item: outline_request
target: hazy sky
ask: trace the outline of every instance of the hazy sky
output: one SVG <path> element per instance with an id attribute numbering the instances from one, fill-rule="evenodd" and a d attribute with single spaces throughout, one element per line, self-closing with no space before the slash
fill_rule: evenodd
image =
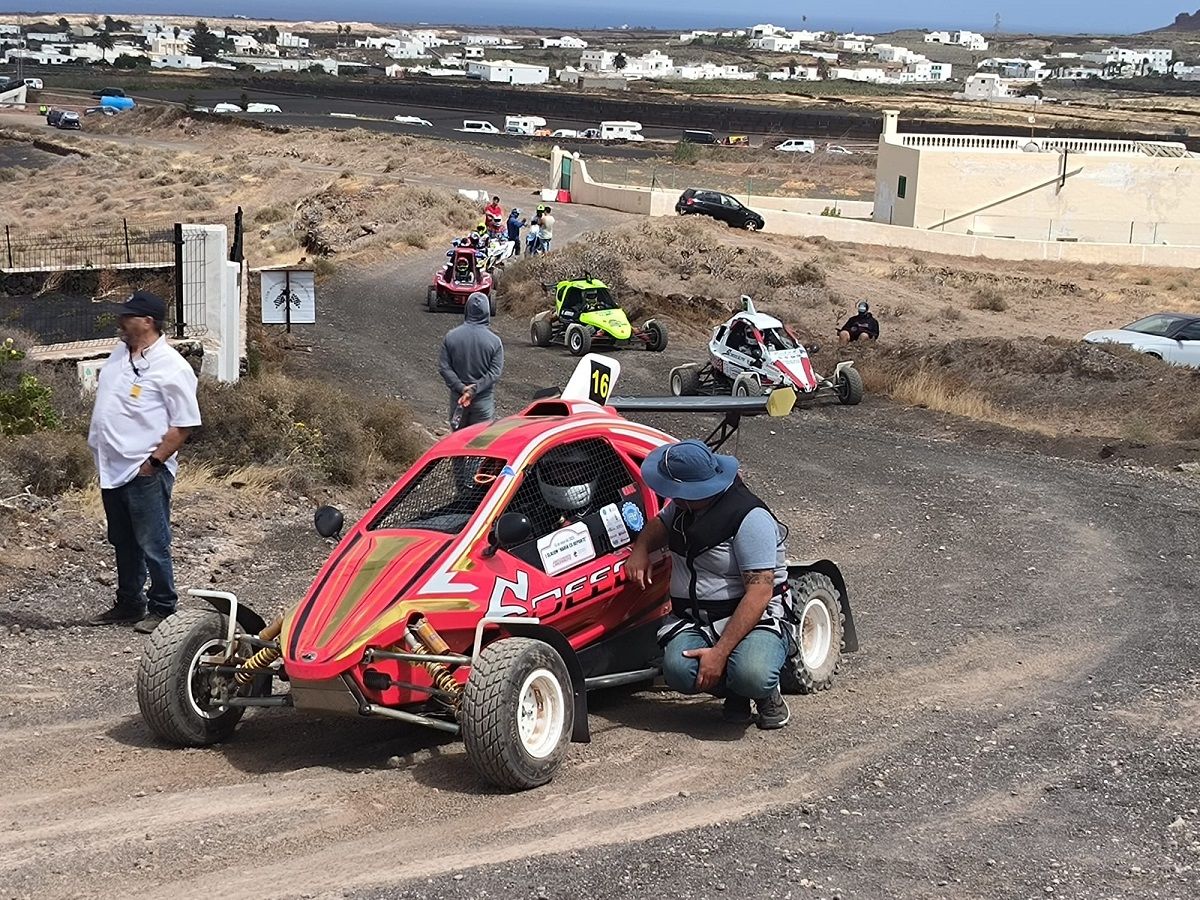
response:
<path id="1" fill-rule="evenodd" d="M 995 14 L 1000 13 L 1003 31 L 1109 32 L 1124 33 L 1147 30 L 1168 24 L 1190 3 L 1200 7 L 1200 0 L 1142 0 L 1134 3 L 1111 0 L 1000 0 L 949 3 L 932 0 L 840 0 L 836 3 L 768 2 L 761 0 L 590 0 L 497 0 L 456 4 L 431 0 L 391 0 L 344 0 L 333 4 L 323 0 L 111 0 L 107 3 L 67 0 L 58 8 L 84 12 L 209 16 L 241 14 L 284 19 L 329 19 L 334 13 L 344 21 L 357 20 L 578 27 L 628 24 L 670 28 L 747 25 L 765 21 L 798 29 L 807 14 L 807 27 L 876 30 L 904 27 L 991 30 Z M 0 1 L 0 13 L 37 9 L 44 0 Z"/>

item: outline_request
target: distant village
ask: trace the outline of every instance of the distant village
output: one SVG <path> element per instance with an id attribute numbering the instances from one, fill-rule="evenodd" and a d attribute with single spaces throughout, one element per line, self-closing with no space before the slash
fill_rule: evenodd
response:
<path id="1" fill-rule="evenodd" d="M 1118 80 L 1153 75 L 1200 81 L 1200 66 L 1184 64 L 1167 48 L 1113 47 L 1094 52 L 1067 53 L 1039 59 L 991 57 L 977 61 L 972 72 L 954 72 L 951 63 L 934 61 L 916 50 L 877 40 L 873 35 L 819 31 L 793 31 L 767 23 L 730 31 L 691 31 L 677 36 L 678 51 L 654 49 L 639 55 L 593 45 L 577 36 L 542 37 L 531 47 L 503 35 L 466 33 L 447 29 L 396 30 L 389 33 L 352 34 L 352 26 L 326 22 L 337 29 L 333 42 L 302 34 L 307 23 L 295 23 L 296 32 L 271 26 L 245 29 L 210 27 L 201 22 L 186 25 L 153 19 L 125 20 L 108 16 L 79 25 L 60 17 L 56 23 L 0 24 L 0 49 L 6 61 L 48 66 L 106 64 L 120 68 L 256 70 L 262 72 L 320 71 L 332 75 L 366 72 L 394 77 L 409 75 L 473 79 L 506 84 L 539 85 L 554 81 L 579 87 L 621 90 L 642 79 L 684 80 L 854 81 L 885 85 L 939 84 L 953 81 L 963 87 L 954 96 L 970 100 L 1037 104 L 1044 99 L 1043 81 Z M 784 65 L 725 64 L 687 60 L 700 47 L 734 47 L 790 57 Z M 990 42 L 977 32 L 934 31 L 923 35 L 923 44 L 953 46 L 975 53 L 987 52 Z M 578 62 L 561 68 L 509 58 L 526 50 L 579 51 Z M 374 53 L 387 62 L 364 61 L 364 54 Z"/>

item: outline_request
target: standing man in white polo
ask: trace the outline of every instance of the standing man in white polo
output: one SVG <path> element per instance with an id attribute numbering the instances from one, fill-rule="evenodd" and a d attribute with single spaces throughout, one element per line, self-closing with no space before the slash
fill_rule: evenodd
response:
<path id="1" fill-rule="evenodd" d="M 185 442 L 191 429 L 202 424 L 197 401 L 197 378 L 188 362 L 168 343 L 163 333 L 167 304 L 151 292 L 136 291 L 118 311 L 121 344 L 116 347 L 101 370 L 88 439 L 99 475 L 109 541 L 116 551 L 117 589 L 114 606 L 90 621 L 95 625 L 135 623 L 135 631 L 148 634 L 167 616 L 175 611 L 177 600 L 171 556 L 170 501 L 177 468 L 176 450 Z M 149 575 L 149 591 L 144 589 Z"/>

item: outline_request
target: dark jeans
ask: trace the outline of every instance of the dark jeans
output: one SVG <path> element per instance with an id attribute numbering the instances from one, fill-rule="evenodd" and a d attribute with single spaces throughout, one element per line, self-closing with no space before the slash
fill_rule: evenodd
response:
<path id="1" fill-rule="evenodd" d="M 461 418 L 455 430 L 460 429 L 483 422 L 492 422 L 495 417 L 495 399 L 493 393 L 486 396 L 473 398 L 472 402 L 468 407 L 462 408 Z M 455 415 L 459 411 L 458 397 L 452 394 L 450 404 L 450 420 L 453 424 Z"/>
<path id="2" fill-rule="evenodd" d="M 146 608 L 148 599 L 149 612 L 166 617 L 175 611 L 177 602 L 171 555 L 170 505 L 174 477 L 164 469 L 151 476 L 137 476 L 130 482 L 118 488 L 101 490 L 107 521 L 107 537 L 115 549 L 117 569 L 117 605 L 123 608 Z M 143 593 L 148 574 L 150 581 L 149 592 Z"/>

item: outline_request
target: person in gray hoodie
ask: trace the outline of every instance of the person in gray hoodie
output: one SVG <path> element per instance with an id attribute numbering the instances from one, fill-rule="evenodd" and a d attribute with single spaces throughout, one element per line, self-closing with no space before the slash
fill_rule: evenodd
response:
<path id="1" fill-rule="evenodd" d="M 500 338 L 490 328 L 490 301 L 486 294 L 475 292 L 469 296 L 465 306 L 465 321 L 448 332 L 443 341 L 439 357 L 439 371 L 450 392 L 450 425 L 455 430 L 477 423 L 493 421 L 495 413 L 494 389 L 503 371 L 503 346 Z"/>

